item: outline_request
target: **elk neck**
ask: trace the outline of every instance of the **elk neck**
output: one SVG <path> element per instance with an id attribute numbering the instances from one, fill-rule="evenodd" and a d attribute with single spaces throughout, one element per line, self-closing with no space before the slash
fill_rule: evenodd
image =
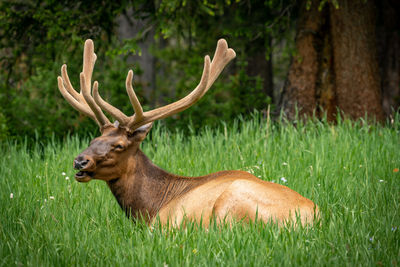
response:
<path id="1" fill-rule="evenodd" d="M 125 174 L 121 177 L 107 182 L 110 189 L 117 200 L 120 206 L 125 212 L 127 216 L 135 220 L 141 217 L 147 222 L 150 222 L 157 214 L 161 208 L 172 200 L 188 192 L 195 187 L 207 181 L 209 176 L 197 177 L 187 177 L 179 176 L 169 173 L 152 163 L 142 151 L 138 149 L 135 155 L 132 155 L 132 162 Z"/>

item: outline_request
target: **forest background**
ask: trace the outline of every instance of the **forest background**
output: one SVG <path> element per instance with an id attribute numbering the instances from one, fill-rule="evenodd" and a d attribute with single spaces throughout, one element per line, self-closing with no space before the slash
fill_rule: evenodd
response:
<path id="1" fill-rule="evenodd" d="M 62 64 L 66 63 L 73 85 L 78 88 L 84 40 L 93 38 L 97 57 L 93 78 L 100 83 L 99 90 L 106 100 L 129 114 L 133 112 L 125 91 L 124 81 L 129 69 L 134 69 L 134 87 L 145 110 L 173 102 L 189 93 L 199 82 L 204 55 L 213 53 L 218 39 L 225 38 L 237 54 L 237 58 L 230 64 L 204 98 L 190 109 L 163 122 L 170 128 L 196 131 L 203 126 L 216 127 L 223 121 L 229 123 L 239 116 L 246 118 L 256 111 L 265 115 L 284 113 L 291 120 L 305 116 L 314 116 L 334 121 L 339 113 L 353 119 L 367 117 L 382 122 L 392 119 L 400 104 L 400 2 L 393 0 L 374 1 L 326 0 L 317 1 L 273 0 L 228 0 L 112 1 L 59 1 L 5 0 L 0 2 L 0 140 L 29 138 L 38 139 L 49 137 L 62 138 L 68 134 L 80 134 L 95 133 L 97 127 L 94 122 L 73 110 L 60 94 L 56 82 Z"/>

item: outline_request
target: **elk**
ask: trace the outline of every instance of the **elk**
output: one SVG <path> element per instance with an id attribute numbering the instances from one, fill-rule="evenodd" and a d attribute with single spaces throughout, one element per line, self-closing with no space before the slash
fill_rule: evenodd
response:
<path id="1" fill-rule="evenodd" d="M 134 219 L 141 217 L 150 225 L 157 220 L 163 225 L 179 226 L 186 219 L 208 226 L 210 220 L 217 220 L 218 224 L 235 220 L 261 220 L 281 224 L 299 217 L 302 224 L 314 222 L 319 209 L 312 201 L 283 185 L 261 180 L 247 172 L 238 170 L 222 171 L 198 177 L 187 177 L 171 174 L 152 163 L 139 148 L 152 126 L 152 122 L 173 115 L 190 107 L 207 92 L 224 68 L 236 55 L 233 49 L 229 48 L 226 40 L 222 39 L 217 42 L 216 50 L 212 61 L 205 55 L 203 71 L 199 84 L 192 92 L 180 100 L 168 105 L 144 112 L 132 87 L 133 71 L 129 70 L 126 80 L 126 90 L 134 112 L 133 116 L 128 116 L 104 100 L 99 93 L 97 80 L 92 84 L 91 79 L 96 58 L 93 41 L 86 39 L 83 56 L 83 70 L 80 74 L 80 94 L 75 90 L 70 81 L 65 63 L 61 69 L 61 74 L 58 78 L 58 88 L 65 99 L 77 110 L 93 119 L 100 127 L 101 135 L 93 140 L 88 147 L 73 160 L 73 167 L 78 170 L 75 177 L 78 182 L 88 182 L 94 179 L 105 181 L 126 215 Z M 104 115 L 103 110 L 117 120 L 113 123 Z"/>

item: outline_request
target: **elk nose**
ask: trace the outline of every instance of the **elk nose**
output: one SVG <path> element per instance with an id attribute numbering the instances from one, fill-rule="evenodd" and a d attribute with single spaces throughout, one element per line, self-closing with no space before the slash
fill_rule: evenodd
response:
<path id="1" fill-rule="evenodd" d="M 89 165 L 90 159 L 88 157 L 82 156 L 78 156 L 74 161 L 74 168 L 78 170 L 79 170 L 83 169 Z"/>

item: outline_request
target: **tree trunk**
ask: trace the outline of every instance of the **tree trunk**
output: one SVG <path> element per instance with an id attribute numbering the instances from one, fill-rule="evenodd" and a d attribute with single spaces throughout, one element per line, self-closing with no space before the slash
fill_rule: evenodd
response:
<path id="1" fill-rule="evenodd" d="M 293 59 L 283 93 L 281 105 L 288 118 L 293 120 L 297 106 L 300 116 L 316 114 L 320 119 L 326 112 L 328 120 L 334 120 L 338 109 L 348 116 L 354 119 L 362 117 L 367 113 L 369 117 L 373 117 L 380 121 L 383 117 L 380 90 L 380 80 L 377 57 L 374 6 L 373 1 L 364 2 L 360 0 L 339 0 L 339 10 L 329 4 L 325 4 L 322 10 L 318 11 L 319 1 L 313 1 L 308 11 L 304 2 L 301 9 L 297 32 L 296 41 L 297 54 Z"/>
<path id="2" fill-rule="evenodd" d="M 283 90 L 281 103 L 283 111 L 285 112 L 289 119 L 294 119 L 296 112 L 296 108 L 298 108 L 299 115 L 311 115 L 316 107 L 316 97 L 315 99 L 317 81 L 318 65 L 318 57 L 319 53 L 315 44 L 318 43 L 318 39 L 317 34 L 321 32 L 322 17 L 316 6 L 315 1 L 313 1 L 313 5 L 308 11 L 306 8 L 305 1 L 302 5 L 296 33 L 296 49 L 297 54 L 293 57 L 287 80 Z"/>
<path id="3" fill-rule="evenodd" d="M 364 117 L 366 112 L 370 116 L 374 116 L 378 120 L 383 120 L 383 111 L 381 102 L 380 87 L 380 78 L 378 65 L 376 39 L 376 18 L 375 16 L 376 8 L 373 1 L 349 0 L 339 0 L 339 9 L 330 8 L 331 12 L 331 24 L 334 53 L 334 65 L 336 77 L 336 89 L 339 109 L 354 119 Z"/>
<path id="4" fill-rule="evenodd" d="M 141 51 L 141 55 L 132 55 L 128 57 L 128 63 L 134 63 L 135 65 L 139 65 L 142 70 L 142 74 L 138 75 L 135 74 L 134 78 L 136 84 L 141 84 L 144 90 L 143 95 L 147 101 L 151 101 L 156 88 L 156 82 L 155 77 L 156 73 L 155 66 L 155 58 L 149 51 L 151 46 L 154 42 L 154 40 L 151 36 L 155 35 L 152 33 L 153 29 L 152 28 L 150 34 L 147 34 L 139 45 Z M 117 31 L 118 36 L 121 40 L 133 38 L 144 28 L 147 23 L 146 21 L 138 19 L 134 19 L 130 20 L 129 17 L 133 17 L 133 10 L 129 9 L 126 16 L 122 15 L 119 15 L 116 20 L 118 26 Z"/>
<path id="5" fill-rule="evenodd" d="M 400 107 L 400 33 L 399 31 L 400 19 L 398 15 L 400 11 L 400 3 L 394 0 L 383 0 L 380 7 L 380 16 L 378 30 L 378 49 L 380 56 L 380 63 L 382 79 L 382 99 L 383 109 L 386 116 L 392 115 L 393 111 L 397 111 Z"/>

